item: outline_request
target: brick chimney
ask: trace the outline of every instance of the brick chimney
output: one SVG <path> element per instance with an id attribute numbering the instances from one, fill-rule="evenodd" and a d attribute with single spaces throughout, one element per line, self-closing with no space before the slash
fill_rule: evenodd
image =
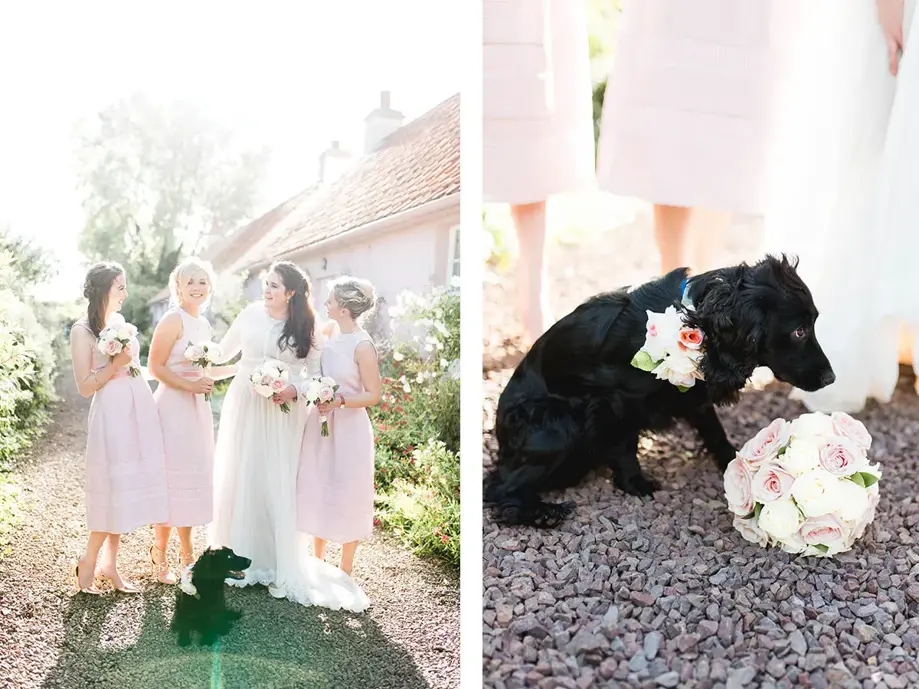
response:
<path id="1" fill-rule="evenodd" d="M 364 153 L 368 154 L 376 150 L 382 140 L 403 126 L 405 116 L 400 112 L 391 108 L 391 91 L 382 91 L 380 95 L 380 105 L 365 118 L 365 142 Z"/>
<path id="2" fill-rule="evenodd" d="M 327 149 L 320 155 L 319 162 L 319 181 L 324 184 L 329 184 L 335 181 L 349 169 L 353 161 L 351 154 L 340 147 L 340 142 L 336 140 L 331 142 L 331 147 Z"/>

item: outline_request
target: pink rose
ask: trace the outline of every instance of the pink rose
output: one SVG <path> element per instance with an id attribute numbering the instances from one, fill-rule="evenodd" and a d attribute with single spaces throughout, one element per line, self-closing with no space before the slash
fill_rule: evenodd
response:
<path id="1" fill-rule="evenodd" d="M 847 534 L 847 530 L 844 524 L 833 513 L 820 516 L 808 518 L 799 529 L 799 534 L 807 545 L 824 545 L 829 547 L 831 551 L 836 550 L 844 545 Z"/>
<path id="2" fill-rule="evenodd" d="M 105 353 L 110 356 L 114 356 L 121 352 L 123 348 L 122 344 L 115 340 L 109 340 L 105 346 Z"/>
<path id="3" fill-rule="evenodd" d="M 866 451 L 871 448 L 872 438 L 863 423 L 855 419 L 843 412 L 833 412 L 830 417 L 834 429 L 837 435 L 851 440 L 862 450 Z"/>
<path id="4" fill-rule="evenodd" d="M 827 471 L 835 476 L 842 477 L 849 476 L 861 470 L 866 463 L 866 459 L 855 442 L 846 437 L 838 436 L 832 436 L 822 445 L 819 451 L 820 464 Z"/>
<path id="5" fill-rule="evenodd" d="M 774 420 L 770 425 L 760 431 L 742 447 L 738 454 L 752 470 L 757 470 L 762 464 L 773 461 L 777 457 L 780 450 L 787 445 L 790 439 L 790 423 L 780 418 Z"/>
<path id="6" fill-rule="evenodd" d="M 765 503 L 780 499 L 789 494 L 796 478 L 775 463 L 763 463 L 752 478 L 752 493 L 755 501 Z"/>
<path id="7" fill-rule="evenodd" d="M 269 375 L 262 375 L 261 379 L 260 384 L 264 386 L 271 386 L 274 381 L 274 379 Z"/>
<path id="8" fill-rule="evenodd" d="M 287 385 L 283 380 L 278 379 L 272 382 L 271 387 L 275 392 L 282 392 L 286 389 Z"/>
<path id="9" fill-rule="evenodd" d="M 334 391 L 332 387 L 327 385 L 320 387 L 318 395 L 319 401 L 324 403 L 332 400 L 334 396 Z"/>
<path id="10" fill-rule="evenodd" d="M 679 343 L 687 349 L 696 350 L 700 348 L 702 343 L 703 337 L 702 331 L 696 328 L 682 327 L 679 333 Z"/>
<path id="11" fill-rule="evenodd" d="M 744 517 L 753 511 L 755 504 L 752 494 L 752 477 L 744 462 L 736 458 L 729 463 L 724 475 L 725 496 L 728 502 L 729 510 L 739 516 Z"/>

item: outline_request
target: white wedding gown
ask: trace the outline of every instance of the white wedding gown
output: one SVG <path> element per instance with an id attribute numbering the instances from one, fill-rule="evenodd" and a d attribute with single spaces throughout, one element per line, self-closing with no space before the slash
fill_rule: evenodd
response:
<path id="1" fill-rule="evenodd" d="M 238 586 L 257 584 L 271 585 L 290 600 L 302 604 L 361 612 L 369 606 L 369 599 L 349 575 L 309 554 L 307 538 L 296 530 L 296 493 L 298 468 L 307 408 L 302 402 L 291 402 L 291 411 L 286 415 L 272 402 L 254 394 L 249 381 L 251 371 L 269 357 L 289 364 L 293 385 L 320 372 L 321 334 L 316 331 L 317 347 L 312 348 L 305 360 L 297 359 L 291 350 L 280 352 L 277 345 L 284 323 L 270 317 L 263 303 L 257 302 L 246 307 L 233 323 L 220 344 L 224 359 L 229 360 L 242 352 L 238 371 L 228 390 L 222 410 L 215 452 L 214 472 L 215 492 L 215 515 L 209 531 L 209 542 L 213 545 L 230 547 L 238 554 L 253 560 L 244 580 L 226 582 Z"/>
<path id="2" fill-rule="evenodd" d="M 919 164 L 919 46 L 906 46 L 896 79 L 889 73 L 883 36 L 876 15 L 875 3 L 867 0 L 807 0 L 798 4 L 797 36 L 789 43 L 795 48 L 779 96 L 773 203 L 766 213 L 766 250 L 795 253 L 802 259 L 798 270 L 812 291 L 819 315 L 815 332 L 837 375 L 837 383 L 815 393 L 793 392 L 810 410 L 859 412 L 869 397 L 889 402 L 897 383 L 899 334 L 902 325 L 919 333 L 919 203 L 915 194 Z M 916 27 L 916 0 L 906 0 L 904 40 L 907 44 Z M 919 368 L 919 351 L 913 352 L 913 362 Z"/>

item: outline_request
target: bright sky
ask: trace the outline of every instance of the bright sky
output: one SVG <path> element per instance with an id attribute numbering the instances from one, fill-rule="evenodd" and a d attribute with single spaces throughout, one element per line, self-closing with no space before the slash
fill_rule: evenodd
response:
<path id="1" fill-rule="evenodd" d="M 316 181 L 319 155 L 335 138 L 356 155 L 363 151 L 363 118 L 379 104 L 379 91 L 392 91 L 392 107 L 406 114 L 406 123 L 460 90 L 461 64 L 465 55 L 460 26 L 466 19 L 462 0 L 339 0 L 242 3 L 190 2 L 125 3 L 88 0 L 76 3 L 31 1 L 5 4 L 0 11 L 0 162 L 0 223 L 9 223 L 15 232 L 35 237 L 52 250 L 62 269 L 61 277 L 41 291 L 43 296 L 70 299 L 79 293 L 83 267 L 75 251 L 83 217 L 74 185 L 72 123 L 137 90 L 165 100 L 177 97 L 193 102 L 212 117 L 253 142 L 267 143 L 274 150 L 264 188 L 264 211 Z"/>

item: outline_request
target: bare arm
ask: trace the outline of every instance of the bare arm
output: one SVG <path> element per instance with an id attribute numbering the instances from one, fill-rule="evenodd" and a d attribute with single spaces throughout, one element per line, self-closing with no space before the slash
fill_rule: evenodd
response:
<path id="1" fill-rule="evenodd" d="M 365 392 L 360 394 L 345 398 L 345 408 L 363 408 L 375 406 L 381 401 L 381 378 L 376 350 L 373 344 L 365 341 L 358 344 L 355 350 L 355 360 L 359 368 L 360 376 Z M 340 403 L 341 394 L 336 399 Z"/>
<path id="2" fill-rule="evenodd" d="M 96 345 L 96 339 L 87 329 L 79 325 L 74 325 L 71 329 L 70 346 L 73 374 L 79 393 L 84 397 L 90 397 L 107 383 L 124 364 L 118 362 L 126 360 L 130 362 L 130 354 L 122 353 L 100 370 L 94 372 L 92 368 L 93 358 L 93 349 Z"/>
<path id="3" fill-rule="evenodd" d="M 148 363 L 148 370 L 158 381 L 167 386 L 180 391 L 198 394 L 209 391 L 198 388 L 206 387 L 198 380 L 193 380 L 184 378 L 173 371 L 166 365 L 173 345 L 183 336 L 183 328 L 181 316 L 177 313 L 173 312 L 162 319 L 157 325 L 151 342 Z"/>

